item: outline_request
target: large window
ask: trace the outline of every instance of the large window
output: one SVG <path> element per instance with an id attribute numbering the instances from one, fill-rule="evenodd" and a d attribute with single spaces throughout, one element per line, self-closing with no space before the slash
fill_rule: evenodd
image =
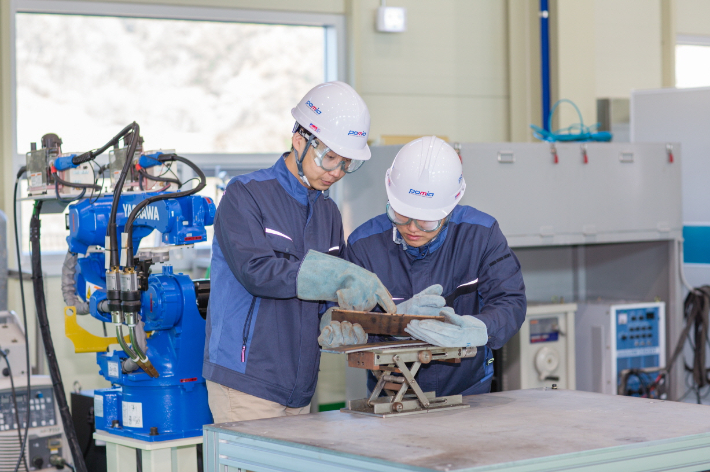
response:
<path id="1" fill-rule="evenodd" d="M 697 87 L 705 87 L 710 86 L 710 37 L 694 36 L 679 36 L 677 41 L 675 62 L 676 60 L 676 87 L 680 88 Z"/>
<path id="2" fill-rule="evenodd" d="M 32 142 L 39 143 L 42 135 L 52 132 L 62 137 L 64 152 L 85 151 L 100 146 L 131 121 L 140 123 L 145 149 L 174 149 L 181 154 L 197 158 L 210 177 L 210 195 L 218 191 L 219 174 L 232 176 L 261 166 L 289 148 L 293 120 L 289 111 L 313 85 L 343 76 L 338 67 L 337 51 L 342 34 L 342 16 L 323 15 L 119 4 L 18 0 L 15 17 L 16 145 L 18 168 Z M 43 250 L 66 252 L 63 214 L 43 216 Z M 22 204 L 23 228 L 29 220 L 31 202 Z"/>

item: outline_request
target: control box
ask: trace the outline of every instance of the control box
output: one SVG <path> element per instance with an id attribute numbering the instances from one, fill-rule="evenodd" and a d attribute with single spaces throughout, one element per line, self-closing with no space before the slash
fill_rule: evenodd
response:
<path id="1" fill-rule="evenodd" d="M 577 337 L 578 341 L 577 360 L 578 386 L 580 390 L 611 394 L 617 393 L 621 379 L 621 372 L 630 369 L 642 369 L 651 370 L 665 367 L 666 357 L 665 328 L 665 302 L 631 303 L 622 301 L 601 303 L 579 304 L 577 319 Z M 643 380 L 635 376 L 633 383 Z M 633 391 L 633 385 L 627 386 Z"/>
<path id="2" fill-rule="evenodd" d="M 559 389 L 576 389 L 575 354 L 575 318 L 576 304 L 552 304 L 538 305 L 530 304 L 527 309 L 526 318 L 520 330 L 503 348 L 503 366 L 502 386 L 504 390 L 524 389 L 544 387 L 550 387 L 555 383 Z"/>
<path id="3" fill-rule="evenodd" d="M 9 378 L 0 378 L 0 448 L 3 452 L 3 457 L 8 464 L 12 461 L 12 466 L 8 470 L 14 470 L 14 466 L 21 450 L 17 431 L 19 427 L 24 437 L 28 408 L 30 414 L 29 437 L 26 448 L 26 461 L 30 471 L 51 470 L 57 470 L 50 463 L 50 457 L 55 455 L 63 457 L 71 462 L 61 424 L 59 412 L 54 397 L 50 376 L 31 376 L 31 393 L 29 399 L 27 396 L 25 375 L 14 377 L 17 412 L 16 410 Z M 18 415 L 20 423 L 16 422 Z M 1 465 L 0 470 L 6 470 Z M 25 470 L 23 465 L 19 470 Z"/>

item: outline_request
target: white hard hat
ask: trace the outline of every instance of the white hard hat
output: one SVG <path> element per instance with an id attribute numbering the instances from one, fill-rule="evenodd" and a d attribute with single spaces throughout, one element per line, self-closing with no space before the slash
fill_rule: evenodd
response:
<path id="1" fill-rule="evenodd" d="M 462 172 L 462 165 L 460 157 L 452 147 L 441 139 L 434 136 L 427 136 L 415 140 L 405 145 L 397 154 L 391 166 L 386 173 L 385 185 L 390 205 L 397 213 L 410 218 L 429 221 L 440 220 L 447 216 L 462 198 L 466 187 Z"/>
<path id="2" fill-rule="evenodd" d="M 343 157 L 359 160 L 370 160 L 371 154 L 367 142 L 370 125 L 370 116 L 369 111 L 364 101 L 353 88 L 344 82 L 335 81 L 321 84 L 311 89 L 291 111 L 292 115 L 300 125 L 335 152 Z"/>

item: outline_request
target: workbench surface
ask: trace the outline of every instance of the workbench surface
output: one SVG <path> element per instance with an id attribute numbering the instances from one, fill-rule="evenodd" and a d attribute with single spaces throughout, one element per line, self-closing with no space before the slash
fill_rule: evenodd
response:
<path id="1" fill-rule="evenodd" d="M 308 415 L 205 426 L 205 470 L 217 470 L 217 464 L 232 466 L 220 471 L 245 467 L 252 471 L 275 470 L 331 471 L 336 470 L 438 470 L 442 471 L 485 470 L 666 470 L 708 470 L 710 465 L 710 407 L 700 405 L 564 390 L 532 389 L 464 397 L 471 408 L 391 418 L 381 418 L 334 411 Z"/>

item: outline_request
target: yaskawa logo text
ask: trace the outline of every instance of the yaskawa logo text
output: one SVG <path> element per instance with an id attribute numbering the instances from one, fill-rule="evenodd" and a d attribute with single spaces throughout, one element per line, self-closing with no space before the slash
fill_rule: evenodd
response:
<path id="1" fill-rule="evenodd" d="M 140 211 L 137 216 L 138 219 L 143 219 L 159 221 L 160 219 L 159 215 L 158 208 L 153 206 L 147 206 Z M 123 204 L 124 215 L 128 216 L 132 212 L 136 205 L 130 204 Z"/>
<path id="2" fill-rule="evenodd" d="M 320 109 L 317 107 L 310 101 L 310 100 L 306 102 L 306 104 L 311 110 L 320 115 L 322 113 Z"/>
<path id="3" fill-rule="evenodd" d="M 426 191 L 420 191 L 412 189 L 410 189 L 409 194 L 412 194 L 428 198 L 432 198 L 434 195 L 434 193 Z"/>
<path id="4" fill-rule="evenodd" d="M 365 137 L 367 133 L 363 131 L 360 132 L 351 130 L 348 132 L 348 136 L 354 136 Z"/>
<path id="5" fill-rule="evenodd" d="M 316 132 L 320 132 L 320 128 L 315 125 L 312 123 L 310 123 L 309 128 Z"/>

